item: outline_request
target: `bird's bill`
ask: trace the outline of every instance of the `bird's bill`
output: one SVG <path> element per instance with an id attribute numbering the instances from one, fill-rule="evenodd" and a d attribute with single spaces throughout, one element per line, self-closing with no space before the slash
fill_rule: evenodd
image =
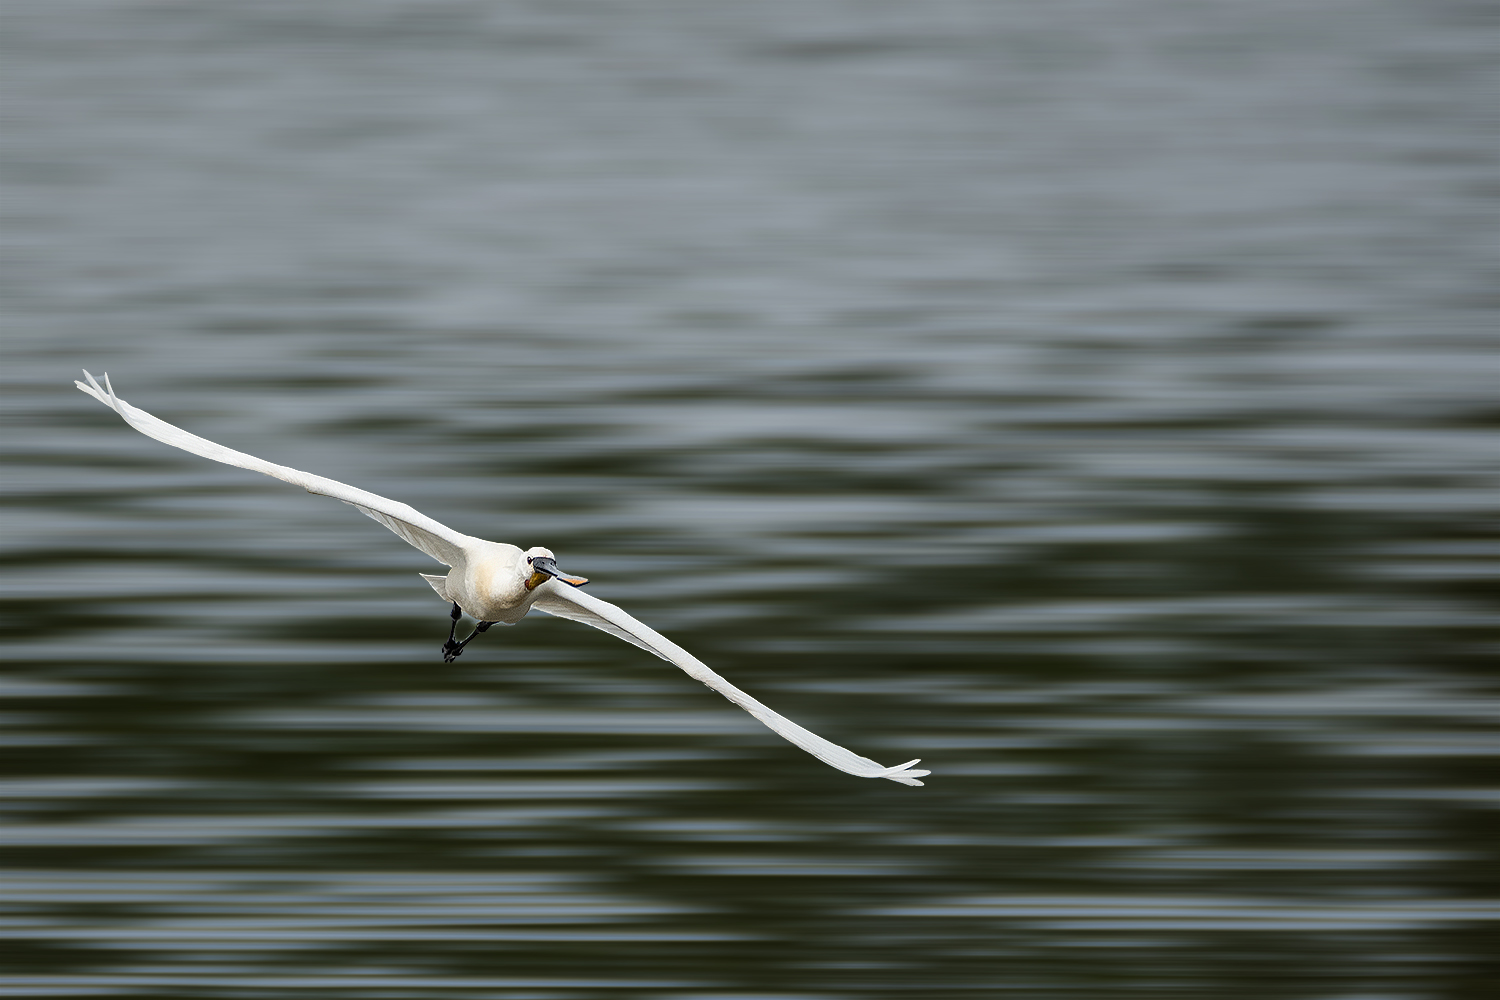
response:
<path id="1" fill-rule="evenodd" d="M 586 578 L 568 575 L 560 570 L 553 559 L 545 557 L 539 557 L 532 560 L 532 566 L 533 572 L 526 585 L 528 590 L 533 589 L 550 577 L 554 577 L 574 586 L 582 586 L 588 582 Z"/>

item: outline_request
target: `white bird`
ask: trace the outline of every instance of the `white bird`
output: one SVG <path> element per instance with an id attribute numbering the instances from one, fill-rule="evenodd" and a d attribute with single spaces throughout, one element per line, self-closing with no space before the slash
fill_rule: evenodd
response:
<path id="1" fill-rule="evenodd" d="M 731 684 L 688 652 L 617 607 L 576 589 L 587 580 L 561 573 L 552 552 L 539 546 L 527 550 L 462 534 L 401 503 L 328 479 L 265 461 L 189 433 L 117 398 L 106 374 L 103 387 L 85 370 L 86 382 L 75 382 L 78 388 L 116 411 L 128 424 L 145 435 L 198 456 L 265 474 L 354 506 L 414 546 L 450 568 L 448 575 L 420 574 L 440 597 L 452 604 L 450 636 L 442 649 L 445 661 L 452 661 L 476 635 L 495 624 L 512 625 L 533 609 L 593 626 L 631 643 L 671 663 L 755 717 L 782 737 L 833 767 L 860 777 L 883 778 L 918 787 L 931 771 L 913 768 L 919 759 L 889 768 L 822 738 L 787 719 Z M 462 641 L 455 641 L 454 632 L 462 610 L 479 621 L 474 631 Z"/>

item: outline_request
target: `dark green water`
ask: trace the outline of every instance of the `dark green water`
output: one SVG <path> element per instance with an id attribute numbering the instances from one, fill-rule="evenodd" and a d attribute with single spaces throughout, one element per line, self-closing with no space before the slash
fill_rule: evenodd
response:
<path id="1" fill-rule="evenodd" d="M 1456 4 L 604 4 L 369 3 L 186 5 L 64 2 L 7 4 L 6 469 L 0 991 L 23 996 L 622 998 L 689 1000 L 1035 997 L 1425 998 L 1483 996 L 1500 904 L 1495 849 L 1497 726 L 1494 145 L 1482 130 L 1494 77 L 1479 8 Z M 439 567 L 345 506 L 149 442 L 70 386 L 80 367 L 110 372 L 125 399 L 227 445 L 395 497 L 467 533 L 556 550 L 563 566 L 781 712 L 888 764 L 921 756 L 934 773 L 922 789 L 857 779 L 820 765 L 669 666 L 600 632 L 540 615 L 481 637 L 455 665 L 439 661 L 446 609 L 415 575 Z"/>

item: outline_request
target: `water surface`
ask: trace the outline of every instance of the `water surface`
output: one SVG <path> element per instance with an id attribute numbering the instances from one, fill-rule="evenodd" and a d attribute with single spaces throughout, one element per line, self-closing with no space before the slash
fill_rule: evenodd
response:
<path id="1" fill-rule="evenodd" d="M 7 663 L 3 676 L 4 989 L 28 995 L 810 998 L 1106 997 L 1411 998 L 1475 996 L 1500 911 L 1494 855 L 1496 723 L 1493 145 L 1482 132 L 1494 78 L 1478 8 L 1459 4 L 722 4 L 280 3 L 208 6 L 68 1 L 8 4 L 6 577 Z M 538 615 L 441 664 L 446 610 L 414 574 L 438 567 L 347 507 L 147 441 L 69 385 L 80 367 L 110 372 L 123 397 L 213 440 L 401 499 L 467 533 L 556 549 L 563 566 L 801 724 L 883 762 L 922 757 L 935 773 L 921 789 L 855 779 L 820 765 L 669 666 L 604 634 Z"/>

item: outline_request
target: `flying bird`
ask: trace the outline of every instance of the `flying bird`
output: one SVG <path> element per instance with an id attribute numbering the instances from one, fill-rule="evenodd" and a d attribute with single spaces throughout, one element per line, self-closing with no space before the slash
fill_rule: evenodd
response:
<path id="1" fill-rule="evenodd" d="M 513 625 L 533 609 L 593 626 L 664 659 L 743 709 L 790 742 L 837 769 L 864 778 L 883 778 L 918 787 L 931 771 L 913 768 L 919 759 L 889 768 L 822 738 L 782 716 L 738 688 L 676 644 L 612 604 L 577 589 L 588 581 L 562 572 L 552 551 L 542 547 L 522 548 L 462 534 L 404 504 L 323 477 L 277 465 L 196 436 L 117 398 L 106 373 L 102 386 L 85 370 L 86 382 L 75 382 L 78 388 L 114 410 L 132 427 L 149 437 L 204 458 L 268 475 L 351 505 L 449 568 L 447 575 L 419 574 L 443 600 L 451 604 L 449 637 L 441 649 L 446 663 L 456 659 L 473 638 L 496 624 Z M 458 621 L 464 612 L 478 621 L 473 631 L 462 640 L 455 639 Z"/>

